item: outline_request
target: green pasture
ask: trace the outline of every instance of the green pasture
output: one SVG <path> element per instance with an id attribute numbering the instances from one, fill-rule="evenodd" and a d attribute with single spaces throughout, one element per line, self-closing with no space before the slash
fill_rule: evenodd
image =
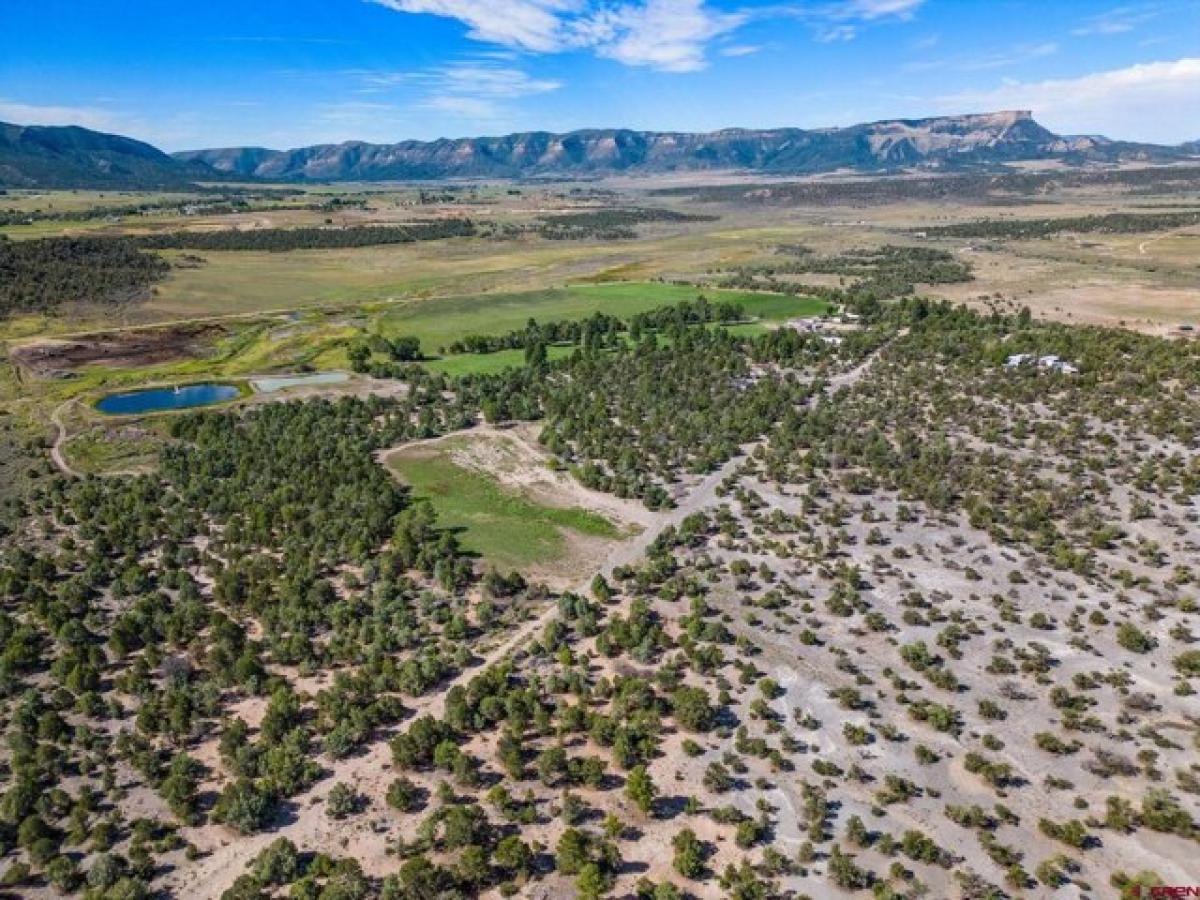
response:
<path id="1" fill-rule="evenodd" d="M 824 302 L 813 298 L 756 292 L 703 289 L 688 285 L 643 282 L 594 284 L 525 292 L 471 295 L 427 300 L 386 309 L 375 321 L 374 328 L 387 337 L 406 335 L 419 337 L 425 352 L 432 354 L 456 340 L 474 334 L 494 335 L 523 328 L 531 317 L 543 321 L 581 319 L 599 311 L 623 318 L 637 313 L 695 298 L 702 293 L 710 299 L 738 303 L 746 310 L 747 315 L 765 321 L 779 321 L 794 317 L 821 314 L 829 309 Z"/>
<path id="2" fill-rule="evenodd" d="M 464 546 L 490 564 L 504 570 L 532 565 L 553 563 L 567 552 L 567 541 L 564 530 L 601 538 L 618 538 L 619 530 L 609 519 L 579 507 L 553 507 L 536 502 L 520 492 L 505 487 L 488 475 L 456 464 L 449 456 L 449 445 L 443 444 L 436 448 L 418 447 L 392 456 L 387 463 L 401 480 L 410 486 L 416 496 L 428 499 L 436 510 L 439 523 L 460 530 Z"/>

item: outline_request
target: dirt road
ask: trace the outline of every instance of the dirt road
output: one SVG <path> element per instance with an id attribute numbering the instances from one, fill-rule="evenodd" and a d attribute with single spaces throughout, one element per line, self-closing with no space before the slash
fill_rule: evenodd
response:
<path id="1" fill-rule="evenodd" d="M 51 459 L 60 472 L 71 477 L 82 477 L 82 473 L 78 472 L 67 463 L 63 451 L 63 447 L 68 437 L 68 430 L 62 418 L 68 407 L 75 403 L 76 399 L 71 399 L 56 407 L 51 416 L 51 420 L 56 429 L 56 435 L 50 450 Z"/>

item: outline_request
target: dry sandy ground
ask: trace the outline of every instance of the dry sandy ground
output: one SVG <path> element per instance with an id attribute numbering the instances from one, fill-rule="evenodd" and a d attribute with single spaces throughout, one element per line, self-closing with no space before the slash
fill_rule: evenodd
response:
<path id="1" fill-rule="evenodd" d="M 1037 317 L 1074 323 L 1125 327 L 1142 332 L 1161 335 L 1178 334 L 1177 326 L 1184 323 L 1200 324 L 1200 279 L 1195 285 L 1181 284 L 1179 278 L 1158 277 L 1148 272 L 1132 268 L 1103 269 L 1096 264 L 1067 258 L 1050 258 L 1012 249 L 989 251 L 964 248 L 959 253 L 972 267 L 975 277 L 972 282 L 929 286 L 924 292 L 980 308 L 998 295 L 1021 306 L 1028 306 Z"/>
<path id="2" fill-rule="evenodd" d="M 865 747 L 850 747 L 840 731 L 844 722 L 870 726 L 872 720 L 863 713 L 847 711 L 828 695 L 832 688 L 853 682 L 826 651 L 799 646 L 793 626 L 775 622 L 771 613 L 760 613 L 764 624 L 749 624 L 747 600 L 776 585 L 761 584 L 750 591 L 725 579 L 712 599 L 729 614 L 731 628 L 764 650 L 755 663 L 782 684 L 785 693 L 772 705 L 787 723 L 807 713 L 821 723 L 815 731 L 798 733 L 814 753 L 844 767 L 855 761 L 877 780 L 865 786 L 843 778 L 831 796 L 844 802 L 836 818 L 840 832 L 849 816 L 857 813 L 870 828 L 882 827 L 896 835 L 906 828 L 922 829 L 996 883 L 1003 883 L 1003 872 L 988 859 L 968 833 L 949 822 L 942 813 L 943 803 L 991 805 L 998 795 L 981 780 L 962 769 L 961 757 L 977 733 L 995 732 L 1009 746 L 998 754 L 1025 778 L 1028 786 L 1005 791 L 1002 801 L 1022 817 L 1022 830 L 1003 829 L 1002 838 L 1026 853 L 1027 868 L 1064 847 L 1043 839 L 1033 826 L 1042 815 L 1059 820 L 1081 815 L 1070 803 L 1075 796 L 1087 798 L 1093 814 L 1103 815 L 1104 798 L 1113 793 L 1138 798 L 1138 779 L 1102 779 L 1080 772 L 1080 756 L 1060 757 L 1032 749 L 1034 733 L 1054 729 L 1053 716 L 1032 705 L 997 726 L 971 716 L 976 697 L 995 697 L 996 678 L 985 671 L 987 643 L 998 635 L 986 628 L 963 660 L 951 664 L 960 681 L 979 689 L 951 702 L 966 714 L 967 728 L 959 739 L 916 724 L 886 691 L 864 689 L 886 721 L 898 724 L 912 739 L 897 746 L 879 740 Z M 886 527 L 892 541 L 886 549 L 866 543 L 867 524 L 852 519 L 844 525 L 843 559 L 868 573 L 870 603 L 895 620 L 901 598 L 914 590 L 931 597 L 941 591 L 966 622 L 986 623 L 995 616 L 988 595 L 1005 593 L 1027 616 L 1040 609 L 1059 619 L 1066 614 L 1066 597 L 1093 610 L 1109 598 L 1074 576 L 1058 574 L 1053 582 L 1035 577 L 1016 589 L 1007 578 L 1009 570 L 1029 571 L 1028 560 L 965 524 L 926 517 L 919 524 Z M 1088 654 L 1071 646 L 1060 632 L 1040 632 L 1025 625 L 1007 625 L 1003 633 L 1021 647 L 1038 640 L 1061 661 L 1053 676 L 1056 684 L 1068 683 L 1073 674 L 1103 668 L 1107 660 L 1130 659 L 1135 691 L 1149 691 L 1165 708 L 1149 718 L 1158 729 L 1184 722 L 1196 703 L 1171 695 L 1170 672 L 1150 658 L 1130 656 L 1109 643 Z M 1193 883 L 1200 875 L 1187 840 L 1142 830 L 1130 836 L 1101 831 L 1102 847 L 1080 855 L 1092 884 L 1106 884 L 1109 872 L 1154 869 L 1171 883 Z M 919 639 L 931 642 L 931 630 L 907 627 L 888 637 L 848 627 L 843 620 L 823 614 L 822 643 L 847 650 L 854 665 L 886 687 L 879 671 L 890 664 L 911 678 L 890 647 Z M 746 538 L 704 548 L 716 558 L 766 565 L 780 582 L 820 597 L 828 591 L 814 567 L 802 557 L 784 557 L 765 549 L 763 532 L 742 515 Z M 780 807 L 777 848 L 792 853 L 805 838 L 793 812 L 804 808 L 793 776 L 783 776 L 773 796 Z M 874 792 L 884 774 L 900 775 L 939 793 L 891 807 L 883 820 L 871 816 Z M 768 503 L 766 509 L 802 515 L 801 489 L 776 490 L 751 478 L 741 482 Z M 943 754 L 946 762 L 932 767 L 916 764 L 910 746 L 918 740 Z M 877 495 L 869 502 L 884 522 L 895 522 L 896 498 Z M 786 881 L 791 886 L 822 897 L 830 887 L 821 877 Z M 1167 547 L 1180 545 L 1174 530 L 1145 523 L 1146 533 Z M 888 573 L 877 561 L 899 545 L 912 554 Z M 950 881 L 937 881 L 938 870 L 921 866 L 921 877 L 932 883 L 935 897 L 950 891 Z M 1042 784 L 1047 775 L 1070 778 L 1075 789 L 1051 794 Z M 834 489 L 826 502 L 856 507 L 863 501 Z M 1161 768 L 1170 771 L 1189 757 L 1187 751 L 1164 754 Z M 1151 571 L 1113 552 L 1110 562 L 1141 574 Z M 982 583 L 964 577 L 967 565 L 985 573 Z M 879 872 L 888 860 L 865 852 Z M 741 699 L 741 716 L 749 720 L 748 694 Z M 1084 744 L 1103 745 L 1105 741 L 1091 737 Z M 812 778 L 800 757 L 802 777 Z M 936 691 L 932 698 L 944 702 L 947 696 Z"/>

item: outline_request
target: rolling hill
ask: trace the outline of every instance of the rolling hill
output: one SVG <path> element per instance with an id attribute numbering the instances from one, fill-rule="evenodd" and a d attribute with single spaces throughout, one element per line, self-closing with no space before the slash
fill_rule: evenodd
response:
<path id="1" fill-rule="evenodd" d="M 220 180 L 223 176 L 201 162 L 180 161 L 150 145 L 127 137 L 99 132 L 76 126 L 25 126 L 0 123 L 0 187 L 147 189 L 186 187 L 197 179 Z"/>

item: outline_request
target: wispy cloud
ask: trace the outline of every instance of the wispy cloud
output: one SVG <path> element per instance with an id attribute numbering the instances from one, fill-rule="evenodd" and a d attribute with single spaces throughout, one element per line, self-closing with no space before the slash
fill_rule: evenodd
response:
<path id="1" fill-rule="evenodd" d="M 736 29 L 747 20 L 741 13 L 720 14 L 709 10 L 702 0 L 647 0 L 642 3 L 629 3 L 602 11 L 580 25 L 579 33 L 585 42 L 594 46 L 598 54 L 630 66 L 645 66 L 671 72 L 690 72 L 706 68 L 705 49 L 712 39 Z"/>
<path id="2" fill-rule="evenodd" d="M 840 5 L 843 15 L 850 17 L 860 17 L 868 20 L 886 17 L 894 17 L 907 18 L 912 16 L 918 8 L 924 4 L 925 0 L 850 0 Z"/>
<path id="3" fill-rule="evenodd" d="M 464 60 L 420 70 L 396 72 L 368 70 L 350 70 L 344 74 L 358 82 L 356 93 L 371 96 L 393 96 L 398 92 L 418 92 L 415 102 L 422 108 L 462 118 L 493 120 L 510 111 L 507 105 L 512 101 L 557 90 L 563 86 L 560 81 L 532 76 L 523 69 L 509 63 L 507 56 L 485 53 Z"/>
<path id="4" fill-rule="evenodd" d="M 449 117 L 484 123 L 500 120 L 503 111 L 498 104 L 484 98 L 450 95 L 430 96 L 421 104 L 422 108 L 444 114 Z"/>
<path id="5" fill-rule="evenodd" d="M 516 98 L 549 92 L 559 89 L 562 85 L 556 80 L 535 78 L 521 69 L 467 62 L 443 67 L 435 71 L 435 78 L 440 82 L 442 89 L 454 93 L 503 98 Z"/>
<path id="6" fill-rule="evenodd" d="M 432 90 L 422 105 L 426 108 L 464 119 L 485 120 L 499 120 L 509 112 L 507 103 L 521 98 L 558 90 L 562 84 L 555 80 L 534 78 L 521 69 L 486 63 L 481 61 L 458 64 L 443 67 L 431 73 Z"/>
<path id="7" fill-rule="evenodd" d="M 734 58 L 748 56 L 758 53 L 764 48 L 758 45 L 733 44 L 729 46 L 723 47 L 719 52 L 722 56 Z"/>
<path id="8" fill-rule="evenodd" d="M 912 60 L 901 66 L 902 71 L 913 73 L 944 69 L 966 72 L 974 72 L 1006 68 L 1057 54 L 1061 48 L 1054 41 L 1032 44 L 1020 44 L 1010 48 L 985 50 L 979 53 L 968 55 L 961 54 L 943 57 L 929 57 Z"/>
<path id="9" fill-rule="evenodd" d="M 1059 51 L 1059 45 L 1053 41 L 1033 44 L 1021 44 L 1004 51 L 981 55 L 967 60 L 962 63 L 961 68 L 968 70 L 982 70 L 1004 68 L 1029 61 L 1054 55 Z"/>
<path id="10" fill-rule="evenodd" d="M 852 40 L 864 25 L 884 21 L 908 21 L 926 0 L 831 0 L 821 3 L 748 3 L 733 11 L 720 11 L 704 0 L 465 0 L 367 0 L 399 12 L 452 18 L 464 24 L 471 39 L 526 52 L 543 53 L 586 50 L 629 66 L 646 67 L 669 72 L 693 72 L 706 68 L 709 43 L 749 22 L 788 17 L 811 23 L 816 39 L 823 41 Z M 748 55 L 750 45 L 739 45 L 718 52 L 725 56 Z"/>
<path id="11" fill-rule="evenodd" d="M 818 41 L 822 43 L 834 43 L 854 40 L 858 36 L 859 30 L 858 26 L 844 23 L 818 27 L 816 36 Z"/>
<path id="12" fill-rule="evenodd" d="M 764 8 L 757 11 L 756 16 L 784 15 L 803 20 L 809 23 L 817 40 L 823 43 L 830 43 L 854 40 L 866 26 L 887 21 L 900 22 L 911 20 L 919 8 L 925 4 L 924 0 L 835 0 L 834 2 L 785 5 Z"/>
<path id="13" fill-rule="evenodd" d="M 323 120 L 329 122 L 364 122 L 370 117 L 399 112 L 400 107 L 395 104 L 355 101 L 344 101 L 346 102 L 322 104 L 317 106 L 317 115 Z"/>
<path id="14" fill-rule="evenodd" d="M 1072 30 L 1072 34 L 1079 36 L 1104 35 L 1114 35 L 1126 33 L 1133 30 L 1142 24 L 1160 15 L 1163 9 L 1157 4 L 1148 3 L 1119 6 L 1088 18 L 1078 27 Z"/>
<path id="15" fill-rule="evenodd" d="M 1154 62 L 1087 74 L 1076 78 L 1028 82 L 1008 81 L 992 89 L 954 93 L 937 98 L 936 104 L 946 111 L 1028 108 L 1051 128 L 1064 133 L 1108 133 L 1131 139 L 1172 143 L 1196 138 L 1196 123 L 1200 121 L 1200 58 L 1182 58 L 1177 60 Z"/>

